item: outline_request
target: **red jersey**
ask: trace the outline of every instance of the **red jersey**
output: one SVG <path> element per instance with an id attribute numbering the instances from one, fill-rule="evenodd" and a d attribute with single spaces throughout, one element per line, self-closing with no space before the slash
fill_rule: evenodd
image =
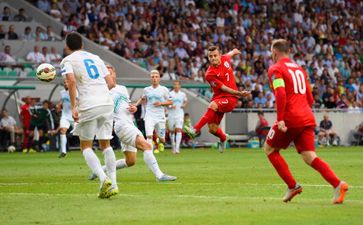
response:
<path id="1" fill-rule="evenodd" d="M 224 85 L 235 90 L 238 90 L 235 80 L 233 71 L 232 66 L 230 60 L 230 56 L 227 54 L 221 56 L 221 64 L 217 67 L 209 66 L 207 70 L 205 75 L 205 79 L 206 79 L 212 88 L 214 95 L 213 93 L 212 101 L 215 99 L 223 97 L 233 97 L 238 98 L 234 95 L 226 92 L 223 92 L 221 89 L 222 85 Z"/>
<path id="2" fill-rule="evenodd" d="M 21 121 L 24 127 L 29 127 L 30 125 L 31 115 L 29 109 L 30 105 L 26 104 L 25 104 L 21 106 L 21 111 L 20 113 L 21 117 Z"/>
<path id="3" fill-rule="evenodd" d="M 310 85 L 307 78 L 307 74 L 305 70 L 288 58 L 283 58 L 269 68 L 268 75 L 270 85 L 276 97 L 276 101 L 277 121 L 284 120 L 287 128 L 292 127 L 316 126 L 314 115 L 312 112 L 313 97 Z"/>

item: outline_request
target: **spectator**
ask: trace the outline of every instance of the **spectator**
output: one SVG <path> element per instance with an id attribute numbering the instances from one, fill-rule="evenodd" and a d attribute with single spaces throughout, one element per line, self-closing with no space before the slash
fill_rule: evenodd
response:
<path id="1" fill-rule="evenodd" d="M 46 34 L 44 32 L 42 28 L 43 27 L 38 26 L 37 25 L 36 30 L 34 34 L 34 37 L 35 41 L 43 41 L 47 40 Z"/>
<path id="2" fill-rule="evenodd" d="M 5 6 L 3 9 L 3 11 L 0 16 L 0 20 L 3 21 L 10 21 L 12 20 L 11 16 L 11 12 L 9 7 Z"/>
<path id="3" fill-rule="evenodd" d="M 45 45 L 42 49 L 42 53 L 44 57 L 46 63 L 51 63 L 52 60 L 51 59 L 50 54 L 48 54 L 48 49 Z"/>
<path id="4" fill-rule="evenodd" d="M 263 142 L 267 135 L 270 129 L 268 121 L 265 119 L 264 114 L 262 111 L 259 111 L 258 114 L 258 121 L 256 125 L 255 130 L 256 134 L 259 139 L 259 144 L 261 148 L 263 143 Z"/>
<path id="5" fill-rule="evenodd" d="M 30 26 L 27 26 L 26 28 L 25 26 L 24 33 L 22 36 L 22 40 L 25 40 L 30 41 L 34 40 L 34 33 L 33 35 L 32 30 Z"/>
<path id="6" fill-rule="evenodd" d="M 45 36 L 45 40 L 48 41 L 57 41 L 58 39 L 55 34 L 54 35 L 53 28 L 51 26 L 47 26 L 47 28 Z"/>
<path id="7" fill-rule="evenodd" d="M 14 16 L 14 19 L 12 20 L 20 22 L 24 22 L 28 21 L 28 19 L 25 15 L 25 10 L 22 8 L 21 7 L 18 11 L 18 14 Z"/>
<path id="8" fill-rule="evenodd" d="M 328 114 L 325 114 L 323 118 L 324 118 L 320 123 L 320 130 L 318 134 L 318 141 L 320 145 L 322 142 L 322 140 L 325 136 L 326 141 L 326 145 L 328 145 L 329 147 L 330 144 L 337 145 L 337 135 L 335 131 L 333 129 L 333 125 L 329 118 Z M 331 144 L 331 137 L 333 141 L 332 142 Z"/>
<path id="9" fill-rule="evenodd" d="M 15 64 L 16 62 L 16 61 L 12 55 L 11 54 L 11 47 L 8 45 L 7 44 L 4 48 L 4 52 L 1 52 L 0 55 L 0 62 L 4 64 Z"/>
<path id="10" fill-rule="evenodd" d="M 61 12 L 57 4 L 58 3 L 53 2 L 51 6 L 50 15 L 54 18 L 59 22 L 61 22 L 63 17 L 62 16 Z"/>
<path id="11" fill-rule="evenodd" d="M 267 101 L 268 100 L 264 97 L 262 92 L 259 92 L 257 97 L 255 97 L 254 101 L 256 109 L 257 108 L 262 108 L 264 105 L 265 107 L 265 105 Z"/>
<path id="12" fill-rule="evenodd" d="M 23 152 L 27 152 L 27 148 L 28 150 L 31 146 L 29 144 L 30 125 L 31 120 L 30 107 L 33 101 L 32 100 L 28 95 L 24 100 L 25 103 L 21 106 L 20 117 L 23 129 L 23 139 L 22 146 Z"/>
<path id="13" fill-rule="evenodd" d="M 62 59 L 61 55 L 58 53 L 56 48 L 55 47 L 51 47 L 51 51 L 48 55 L 51 63 L 55 64 L 56 65 L 60 63 Z"/>
<path id="14" fill-rule="evenodd" d="M 3 25 L 0 24 L 0 40 L 3 39 L 5 39 L 6 33 L 5 34 Z"/>
<path id="15" fill-rule="evenodd" d="M 359 145 L 363 144 L 363 122 L 358 125 L 353 133 L 353 140 L 352 145 L 357 144 L 355 145 Z"/>
<path id="16" fill-rule="evenodd" d="M 37 64 L 44 63 L 45 61 L 44 55 L 40 52 L 39 51 L 39 47 L 36 45 L 35 45 L 32 52 L 29 52 L 26 57 L 27 60 L 33 63 Z"/>
<path id="17" fill-rule="evenodd" d="M 0 145 L 3 146 L 7 147 L 11 145 L 14 146 L 15 146 L 15 134 L 20 132 L 19 128 L 16 126 L 16 122 L 13 117 L 9 115 L 8 111 L 5 109 L 3 109 L 2 112 L 2 117 L 0 121 L 0 129 L 1 133 L 0 138 Z M 9 141 L 9 136 L 10 138 L 10 144 L 8 143 Z"/>
<path id="18" fill-rule="evenodd" d="M 50 11 L 50 2 L 47 0 L 38 0 L 37 3 L 37 7 L 43 11 L 47 13 L 51 12 Z"/>
<path id="19" fill-rule="evenodd" d="M 10 25 L 8 30 L 7 37 L 8 40 L 17 40 L 18 38 L 18 36 L 15 32 L 15 30 L 14 25 Z"/>

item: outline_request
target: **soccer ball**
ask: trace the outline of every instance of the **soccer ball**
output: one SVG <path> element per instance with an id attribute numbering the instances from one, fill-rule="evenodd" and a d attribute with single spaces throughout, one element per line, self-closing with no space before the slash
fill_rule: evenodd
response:
<path id="1" fill-rule="evenodd" d="M 44 64 L 40 64 L 37 68 L 36 74 L 37 78 L 41 81 L 49 82 L 55 79 L 56 75 L 56 70 L 54 66 L 50 64 L 46 63 L 42 63 Z"/>
<path id="2" fill-rule="evenodd" d="M 16 151 L 16 148 L 12 145 L 10 145 L 7 149 L 9 153 L 12 153 Z"/>

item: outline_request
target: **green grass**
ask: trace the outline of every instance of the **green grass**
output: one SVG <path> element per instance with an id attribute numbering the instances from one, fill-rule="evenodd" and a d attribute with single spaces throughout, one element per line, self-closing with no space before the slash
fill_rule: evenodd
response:
<path id="1" fill-rule="evenodd" d="M 304 187 L 303 193 L 286 205 L 281 199 L 287 189 L 260 150 L 233 149 L 223 154 L 210 150 L 185 150 L 179 155 L 173 155 L 168 151 L 157 155 L 161 169 L 169 174 L 178 176 L 178 181 L 169 183 L 157 183 L 154 177 L 144 164 L 140 153 L 135 167 L 118 171 L 120 194 L 113 199 L 103 200 L 97 198 L 98 181 L 88 181 L 89 170 L 80 152 L 72 152 L 64 159 L 58 159 L 56 153 L 17 154 L 0 153 L 0 224 L 48 224 L 92 224 L 96 225 L 103 224 L 159 224 L 187 224 L 206 225 L 221 224 L 225 225 L 240 224 L 264 224 L 268 225 L 299 224 L 339 225 L 344 224 L 362 224 L 363 214 L 363 149 L 348 147 L 342 148 L 319 149 L 318 154 L 327 161 L 339 176 L 350 184 L 349 194 L 344 205 L 331 205 L 332 189 L 315 171 L 304 164 L 298 155 L 292 149 L 283 152 L 295 177 Z M 117 157 L 121 157 L 121 153 L 117 151 Z"/>

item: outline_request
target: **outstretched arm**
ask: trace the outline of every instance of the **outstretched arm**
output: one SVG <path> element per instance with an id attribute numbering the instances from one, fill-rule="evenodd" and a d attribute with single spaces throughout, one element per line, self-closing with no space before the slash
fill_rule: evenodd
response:
<path id="1" fill-rule="evenodd" d="M 241 54 L 241 53 L 238 49 L 234 48 L 233 50 L 227 53 L 227 56 L 228 54 L 231 58 L 237 55 Z"/>

